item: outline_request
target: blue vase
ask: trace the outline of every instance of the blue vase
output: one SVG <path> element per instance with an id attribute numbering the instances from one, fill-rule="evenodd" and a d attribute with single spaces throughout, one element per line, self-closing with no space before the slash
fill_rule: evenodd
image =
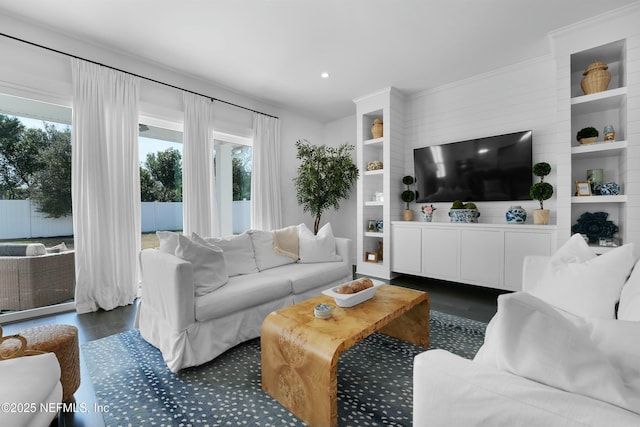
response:
<path id="1" fill-rule="evenodd" d="M 600 194 L 603 195 L 618 195 L 620 192 L 620 187 L 617 183 L 613 182 L 608 182 L 610 183 L 605 183 L 600 186 Z"/>
<path id="2" fill-rule="evenodd" d="M 506 212 L 505 217 L 506 215 L 506 222 L 510 224 L 523 224 L 526 222 L 527 214 L 525 209 L 520 206 L 511 206 Z"/>

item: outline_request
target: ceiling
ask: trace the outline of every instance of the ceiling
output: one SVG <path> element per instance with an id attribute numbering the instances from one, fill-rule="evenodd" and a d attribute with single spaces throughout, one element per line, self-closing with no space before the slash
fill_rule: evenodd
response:
<path id="1" fill-rule="evenodd" d="M 0 13 L 24 19 L 76 38 L 128 53 L 268 103 L 328 121 L 355 114 L 353 99 L 392 85 L 408 95 L 551 53 L 548 32 L 631 3 L 636 0 L 276 0 L 0 0 Z M 331 74 L 328 79 L 320 78 L 322 71 Z"/>

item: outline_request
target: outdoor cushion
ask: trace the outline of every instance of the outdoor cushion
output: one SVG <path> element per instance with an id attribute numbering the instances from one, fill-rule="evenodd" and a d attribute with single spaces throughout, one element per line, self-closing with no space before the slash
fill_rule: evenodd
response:
<path id="1" fill-rule="evenodd" d="M 44 245 L 40 243 L 33 243 L 31 244 L 0 244 L 0 256 L 38 256 L 43 255 L 47 253 L 46 249 Z"/>

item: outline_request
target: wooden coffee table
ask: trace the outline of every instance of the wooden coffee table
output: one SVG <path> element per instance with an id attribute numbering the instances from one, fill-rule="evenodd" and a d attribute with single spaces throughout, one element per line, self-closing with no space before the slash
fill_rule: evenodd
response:
<path id="1" fill-rule="evenodd" d="M 390 285 L 383 285 L 378 288 L 373 298 L 351 308 L 336 307 L 333 297 L 319 296 L 283 309 L 270 313 L 262 324 L 261 339 L 262 386 L 265 391 L 310 426 L 337 426 L 337 370 L 338 358 L 342 352 L 376 331 L 387 334 L 426 348 L 429 340 L 429 299 L 427 293 Z M 329 304 L 332 308 L 332 318 L 323 320 L 313 317 L 316 304 Z"/>

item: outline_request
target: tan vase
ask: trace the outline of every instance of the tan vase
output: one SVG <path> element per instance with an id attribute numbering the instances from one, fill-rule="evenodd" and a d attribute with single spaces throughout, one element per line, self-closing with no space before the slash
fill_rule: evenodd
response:
<path id="1" fill-rule="evenodd" d="M 403 213 L 403 217 L 404 221 L 413 221 L 413 218 L 414 214 L 413 210 L 404 210 Z"/>
<path id="2" fill-rule="evenodd" d="M 371 129 L 372 136 L 374 139 L 377 138 L 381 138 L 383 135 L 383 124 L 382 120 L 378 118 L 374 120 L 373 125 Z"/>
<path id="3" fill-rule="evenodd" d="M 533 216 L 534 224 L 540 225 L 544 225 L 548 224 L 550 211 L 547 209 L 537 209 L 533 211 Z"/>

